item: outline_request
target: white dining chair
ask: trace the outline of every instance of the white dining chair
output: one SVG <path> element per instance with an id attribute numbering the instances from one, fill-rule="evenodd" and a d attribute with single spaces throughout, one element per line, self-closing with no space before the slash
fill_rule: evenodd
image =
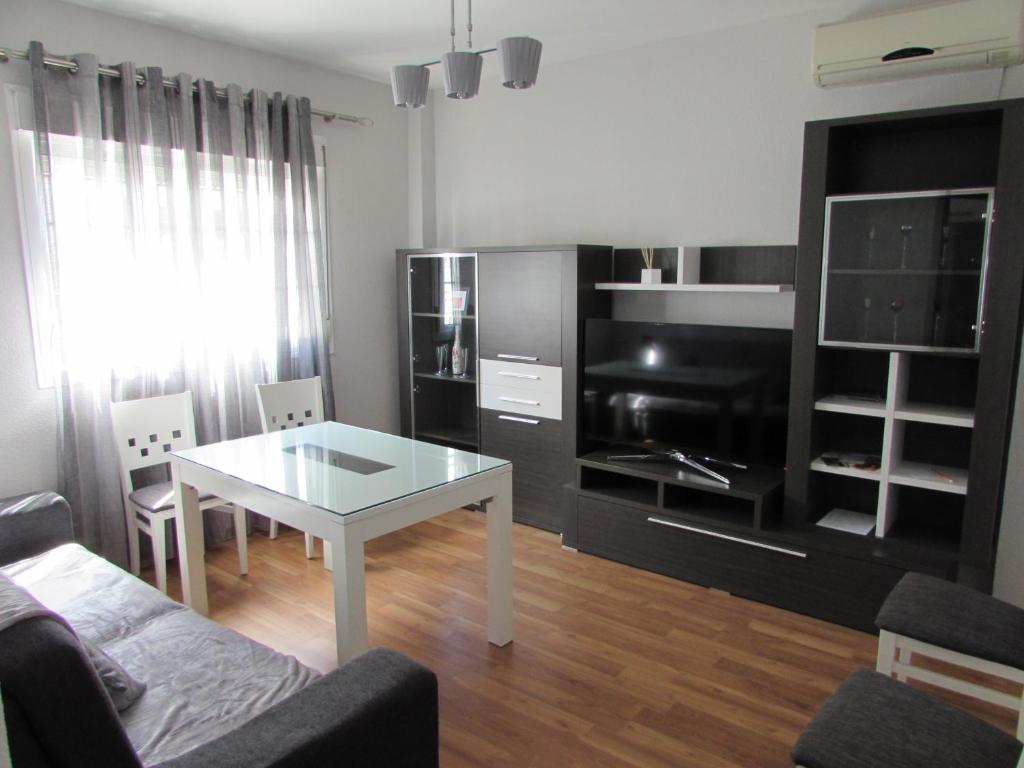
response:
<path id="1" fill-rule="evenodd" d="M 323 397 L 320 376 L 310 378 L 274 383 L 256 385 L 259 413 L 262 429 L 264 433 L 324 422 Z M 309 533 L 305 533 L 305 550 L 307 560 L 314 557 L 314 537 Z M 324 564 L 329 570 L 332 566 L 330 545 L 324 541 Z M 278 521 L 270 519 L 270 539 L 276 539 L 278 535 Z"/>
<path id="2" fill-rule="evenodd" d="M 140 530 L 151 538 L 157 586 L 162 592 L 167 593 L 166 542 L 166 522 L 175 517 L 173 485 L 169 480 L 136 488 L 132 478 L 132 472 L 150 467 L 169 464 L 169 452 L 196 447 L 194 411 L 191 391 L 178 394 L 111 403 L 111 417 L 121 472 L 121 482 L 129 541 L 130 570 L 137 576 L 140 572 Z M 200 488 L 200 510 L 226 506 L 233 515 L 241 575 L 248 574 L 246 509 L 208 494 L 203 494 Z"/>

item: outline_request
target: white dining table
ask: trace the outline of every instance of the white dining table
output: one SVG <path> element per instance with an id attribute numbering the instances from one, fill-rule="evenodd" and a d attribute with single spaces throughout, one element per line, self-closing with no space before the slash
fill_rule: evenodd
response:
<path id="1" fill-rule="evenodd" d="M 205 616 L 208 611 L 202 516 L 198 503 L 200 493 L 209 493 L 323 539 L 333 552 L 334 611 L 339 665 L 368 649 L 364 553 L 364 542 L 469 504 L 479 504 L 486 516 L 487 598 L 487 639 L 499 647 L 512 642 L 512 465 L 508 461 L 334 422 L 326 422 L 173 452 L 171 456 L 183 602 Z"/>

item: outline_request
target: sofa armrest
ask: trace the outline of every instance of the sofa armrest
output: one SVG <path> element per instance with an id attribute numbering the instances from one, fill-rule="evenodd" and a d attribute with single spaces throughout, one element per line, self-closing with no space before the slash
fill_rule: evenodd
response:
<path id="1" fill-rule="evenodd" d="M 74 541 L 70 507 L 64 497 L 52 492 L 31 493 L 0 500 L 0 565 L 11 563 L 46 551 L 62 544 Z"/>
<path id="2" fill-rule="evenodd" d="M 334 671 L 232 731 L 161 765 L 157 768 L 301 768 L 305 766 L 359 768 L 437 768 L 439 759 L 437 678 L 432 671 L 390 649 L 374 649 Z"/>

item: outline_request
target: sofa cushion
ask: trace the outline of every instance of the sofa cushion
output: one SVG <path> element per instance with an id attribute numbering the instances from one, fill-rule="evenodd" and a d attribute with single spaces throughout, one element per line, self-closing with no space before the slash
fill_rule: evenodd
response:
<path id="1" fill-rule="evenodd" d="M 919 573 L 908 573 L 899 582 L 884 602 L 876 619 L 876 624 L 879 628 L 982 659 L 1024 669 L 1024 610 L 965 586 Z"/>
<path id="2" fill-rule="evenodd" d="M 146 684 L 148 689 L 135 705 L 120 713 L 121 722 L 144 765 L 152 765 L 176 757 L 235 728 L 308 685 L 320 676 L 291 657 L 285 656 L 193 612 L 110 563 L 72 543 L 1 569 L 48 607 L 63 615 L 83 638 L 95 642 L 132 676 Z"/>
<path id="3" fill-rule="evenodd" d="M 142 696 L 146 689 L 146 684 L 135 679 L 117 662 L 92 642 L 82 639 L 82 644 L 90 661 L 95 669 L 116 710 L 122 712 L 129 708 Z"/>

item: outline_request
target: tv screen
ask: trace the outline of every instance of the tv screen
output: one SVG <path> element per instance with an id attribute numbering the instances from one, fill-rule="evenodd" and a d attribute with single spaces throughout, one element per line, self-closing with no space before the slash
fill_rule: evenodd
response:
<path id="1" fill-rule="evenodd" d="M 582 418 L 584 433 L 590 445 L 631 447 L 652 450 L 676 450 L 749 464 L 783 467 L 785 462 L 792 332 L 788 330 L 590 319 L 586 320 Z"/>

